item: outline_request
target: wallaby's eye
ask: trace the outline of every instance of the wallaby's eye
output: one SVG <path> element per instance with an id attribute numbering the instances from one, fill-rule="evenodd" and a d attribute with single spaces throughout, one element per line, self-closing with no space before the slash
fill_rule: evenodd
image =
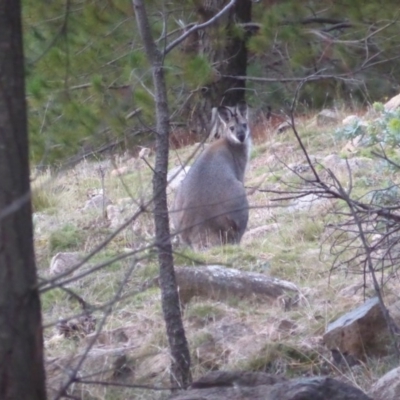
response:
<path id="1" fill-rule="evenodd" d="M 234 126 L 230 126 L 230 130 L 233 132 L 235 128 Z"/>
<path id="2" fill-rule="evenodd" d="M 247 129 L 247 124 L 245 123 L 242 124 L 243 129 L 247 130 L 245 129 Z"/>

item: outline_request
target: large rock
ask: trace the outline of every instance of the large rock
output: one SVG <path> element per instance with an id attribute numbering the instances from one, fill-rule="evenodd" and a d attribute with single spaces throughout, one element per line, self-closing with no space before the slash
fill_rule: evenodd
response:
<path id="1" fill-rule="evenodd" d="M 361 121 L 359 117 L 355 115 L 349 115 L 342 120 L 342 124 L 346 126 L 352 126 L 360 122 Z"/>
<path id="2" fill-rule="evenodd" d="M 107 197 L 102 194 L 99 194 L 92 197 L 86 202 L 84 208 L 83 206 L 83 210 L 88 210 L 93 209 L 100 210 L 104 209 L 110 204 L 112 204 L 111 200 Z"/>
<path id="3" fill-rule="evenodd" d="M 239 372 L 223 372 L 218 372 L 212 373 L 210 378 L 205 377 L 197 381 L 192 384 L 192 389 L 172 396 L 168 399 L 181 400 L 275 400 L 373 400 L 360 390 L 346 383 L 327 377 L 302 378 L 289 380 L 285 380 L 284 378 L 263 373 Z"/>
<path id="4" fill-rule="evenodd" d="M 119 207 L 115 205 L 109 204 L 106 208 L 106 214 L 107 218 L 110 222 L 110 228 L 114 229 L 115 228 L 119 227 L 122 223 L 123 219 Z"/>
<path id="5" fill-rule="evenodd" d="M 71 270 L 82 260 L 82 256 L 77 252 L 58 252 L 52 259 L 50 263 L 50 267 L 49 269 L 50 275 L 59 275 L 67 272 Z"/>
<path id="6" fill-rule="evenodd" d="M 276 223 L 272 223 L 270 224 L 262 225 L 247 231 L 244 235 L 242 242 L 243 245 L 250 244 L 255 240 L 258 238 L 265 238 L 266 235 L 272 232 L 279 230 L 280 226 L 280 224 Z"/>
<path id="7" fill-rule="evenodd" d="M 236 387 L 240 386 L 245 387 L 253 387 L 263 385 L 273 385 L 277 383 L 287 381 L 283 376 L 270 374 L 263 372 L 239 371 L 215 371 L 209 373 L 191 384 L 191 389 L 203 389 L 217 386 L 222 387 Z"/>
<path id="8" fill-rule="evenodd" d="M 400 94 L 398 94 L 390 99 L 389 101 L 384 104 L 384 107 L 386 111 L 393 111 L 399 108 L 400 104 Z"/>
<path id="9" fill-rule="evenodd" d="M 78 376 L 96 376 L 96 380 L 103 381 L 132 382 L 136 374 L 134 374 L 134 349 L 138 346 L 129 346 L 131 347 L 107 348 L 92 348 L 88 354 L 84 351 L 78 354 L 54 359 L 48 359 L 45 364 L 46 374 L 46 384 L 49 399 L 55 398 L 60 392 L 67 394 L 73 398 L 81 398 L 82 388 L 80 385 L 75 385 L 71 383 L 72 371 L 79 367 Z M 81 365 L 82 356 L 86 362 Z"/>
<path id="10" fill-rule="evenodd" d="M 290 212 L 301 211 L 305 210 L 310 211 L 315 208 L 318 213 L 324 208 L 328 208 L 330 204 L 329 200 L 312 193 L 301 197 L 300 197 L 293 201 L 291 205 L 287 207 L 287 211 Z"/>
<path id="11" fill-rule="evenodd" d="M 374 384 L 370 390 L 369 394 L 376 400 L 396 400 L 400 399 L 400 367 L 397 367 L 384 375 Z"/>
<path id="12" fill-rule="evenodd" d="M 345 355 L 350 355 L 358 359 L 364 359 L 366 355 L 376 355 L 384 353 L 386 350 L 387 341 L 383 340 L 388 335 L 387 325 L 380 306 L 378 297 L 374 297 L 355 309 L 347 313 L 329 325 L 323 337 L 324 343 L 330 349 L 336 349 Z"/>
<path id="13" fill-rule="evenodd" d="M 344 174 L 348 175 L 350 171 L 353 175 L 361 171 L 370 170 L 374 167 L 374 163 L 371 159 L 364 157 L 355 157 L 347 159 L 347 160 L 340 157 L 336 154 L 332 154 L 325 157 L 321 162 L 324 167 L 330 170 L 333 174 L 338 175 Z"/>
<path id="14" fill-rule="evenodd" d="M 317 125 L 320 126 L 333 125 L 337 123 L 338 123 L 338 117 L 337 113 L 333 110 L 329 109 L 323 109 L 317 116 Z"/>

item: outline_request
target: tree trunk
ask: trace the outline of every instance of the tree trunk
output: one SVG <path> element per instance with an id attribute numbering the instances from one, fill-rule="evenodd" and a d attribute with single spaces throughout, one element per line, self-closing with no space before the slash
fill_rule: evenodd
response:
<path id="1" fill-rule="evenodd" d="M 0 399 L 45 399 L 45 380 L 43 362 L 43 351 L 40 302 L 36 284 L 36 271 L 34 258 L 32 216 L 30 198 L 29 161 L 25 95 L 21 19 L 21 8 L 19 0 L 8 1 L 1 0 L 0 5 L 0 220 Z"/>
<path id="2" fill-rule="evenodd" d="M 251 22 L 252 0 L 238 0 L 228 12 L 211 27 L 201 33 L 199 52 L 208 56 L 209 61 L 218 72 L 218 78 L 204 89 L 201 93 L 201 99 L 196 99 L 197 103 L 192 105 L 196 108 L 194 115 L 197 132 L 203 132 L 209 129 L 212 107 L 221 105 L 232 106 L 245 99 L 245 80 L 222 76 L 245 76 L 247 72 L 247 47 L 246 42 L 249 35 L 245 32 L 243 36 L 238 34 L 238 24 Z M 215 0 L 211 2 L 207 0 L 198 0 L 197 5 L 197 12 L 202 23 L 211 18 L 225 6 L 227 0 Z"/>
<path id="3" fill-rule="evenodd" d="M 156 119 L 156 158 L 153 179 L 154 213 L 156 242 L 160 269 L 160 284 L 162 296 L 162 306 L 172 358 L 171 381 L 174 386 L 186 387 L 191 382 L 190 363 L 190 355 L 182 320 L 177 287 L 173 263 L 172 249 L 170 236 L 166 189 L 167 181 L 169 146 L 169 113 L 163 63 L 163 55 L 156 47 L 152 36 L 143 0 L 133 0 L 136 18 L 140 34 L 142 38 L 147 56 L 151 63 L 155 93 Z"/>

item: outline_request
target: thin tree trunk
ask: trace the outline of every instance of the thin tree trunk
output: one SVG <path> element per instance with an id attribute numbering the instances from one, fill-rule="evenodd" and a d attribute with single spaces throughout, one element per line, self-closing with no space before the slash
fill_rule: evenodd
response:
<path id="1" fill-rule="evenodd" d="M 45 399 L 45 379 L 43 363 L 43 351 L 40 302 L 36 284 L 36 270 L 34 256 L 32 218 L 30 198 L 29 163 L 25 95 L 20 0 L 7 1 L 1 0 L 0 5 L 0 399 L 5 400 L 30 399 L 34 400 Z"/>
<path id="2" fill-rule="evenodd" d="M 156 47 L 152 36 L 143 0 L 133 0 L 136 18 L 140 34 L 142 38 L 147 56 L 151 64 L 155 91 L 156 119 L 157 119 L 155 171 L 153 177 L 154 211 L 156 241 L 160 268 L 160 284 L 162 296 L 162 306 L 172 359 L 171 382 L 185 388 L 191 382 L 190 363 L 190 355 L 181 316 L 178 292 L 173 264 L 172 248 L 170 238 L 169 222 L 166 191 L 169 149 L 169 114 L 163 64 L 163 55 Z"/>
<path id="3" fill-rule="evenodd" d="M 251 18 L 252 0 L 240 0 L 235 3 L 234 7 L 210 29 L 204 32 L 202 43 L 200 50 L 201 53 L 207 54 L 210 60 L 216 67 L 221 75 L 240 76 L 245 76 L 247 71 L 247 34 L 242 37 L 237 35 L 237 24 L 251 22 Z M 213 106 L 221 105 L 234 106 L 239 102 L 245 99 L 245 81 L 241 79 L 222 77 L 210 85 L 207 90 L 202 92 L 207 100 L 211 102 Z M 202 19 L 208 19 L 222 9 L 227 0 L 215 0 L 211 3 L 207 1 L 201 0 L 202 6 L 198 8 L 198 13 Z M 220 35 L 222 26 L 224 34 Z"/>
<path id="4" fill-rule="evenodd" d="M 251 22 L 252 0 L 238 0 L 230 10 L 210 28 L 202 32 L 200 44 L 197 49 L 199 53 L 207 56 L 210 62 L 217 69 L 219 78 L 205 87 L 189 106 L 193 117 L 194 130 L 200 133 L 208 133 L 212 107 L 221 105 L 232 106 L 245 99 L 245 90 L 246 82 L 242 79 L 227 77 L 222 76 L 246 76 L 248 55 L 247 48 L 248 32 L 240 37 L 237 32 L 237 24 Z M 195 3 L 198 16 L 202 22 L 211 18 L 226 5 L 227 0 L 197 0 Z"/>

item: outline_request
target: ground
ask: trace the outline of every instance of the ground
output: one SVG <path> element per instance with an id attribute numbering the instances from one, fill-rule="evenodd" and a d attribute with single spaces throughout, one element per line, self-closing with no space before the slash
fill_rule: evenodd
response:
<path id="1" fill-rule="evenodd" d="M 49 385 L 55 387 L 67 379 L 64 371 L 68 365 L 76 366 L 85 349 L 92 347 L 79 375 L 93 381 L 111 380 L 123 383 L 154 386 L 169 385 L 169 358 L 158 288 L 150 283 L 158 274 L 156 255 L 151 246 L 154 236 L 151 208 L 151 166 L 154 162 L 154 155 L 149 155 L 145 161 L 121 159 L 82 162 L 73 169 L 55 174 L 48 172 L 33 173 L 35 244 L 38 269 L 42 284 L 42 301 L 46 358 Z M 299 175 L 307 178 L 311 172 L 306 163 L 306 158 L 291 130 L 278 134 L 265 124 L 254 127 L 254 144 L 245 182 L 251 207 L 248 228 L 240 246 L 229 246 L 198 253 L 183 249 L 174 244 L 176 265 L 220 264 L 243 271 L 257 272 L 292 282 L 301 289 L 302 301 L 285 309 L 279 302 L 271 303 L 233 298 L 223 301 L 194 299 L 185 307 L 183 317 L 192 357 L 192 369 L 195 379 L 212 369 L 242 369 L 284 374 L 289 377 L 328 373 L 337 377 L 346 377 L 355 385 L 367 391 L 373 382 L 394 365 L 391 357 L 372 359 L 356 368 L 342 370 L 333 365 L 330 351 L 323 346 L 322 336 L 329 323 L 373 294 L 372 288 L 356 290 L 363 279 L 357 266 L 350 263 L 338 263 L 332 245 L 335 235 L 334 225 L 340 218 L 336 211 L 342 206 L 339 200 L 321 199 L 311 196 L 301 200 L 277 192 L 297 190 L 306 187 Z M 364 159 L 364 164 L 354 171 L 351 182 L 354 196 L 359 196 L 382 184 L 378 160 L 374 159 L 365 148 L 359 148 L 348 154 L 342 150 L 348 141 L 337 137 L 335 131 L 342 125 L 318 126 L 314 116 L 297 119 L 297 127 L 304 144 L 318 171 L 323 172 L 320 162 L 336 153 L 341 161 L 346 157 Z M 49 269 L 51 258 L 60 252 L 78 252 L 81 257 L 97 252 L 94 256 L 74 273 L 74 279 L 65 286 L 96 310 L 91 314 L 102 333 L 98 336 L 84 329 L 68 338 L 61 333 L 58 321 L 82 314 L 82 305 L 69 293 L 57 288 L 49 288 L 48 280 L 54 278 Z M 92 384 L 74 384 L 69 391 L 86 399 L 155 399 L 166 397 L 166 392 Z M 100 192 L 115 206 L 116 217 L 110 221 L 111 208 L 95 207 L 84 204 Z M 171 152 L 170 169 L 189 157 L 198 145 L 193 145 Z M 135 214 L 143 204 L 146 210 L 110 239 L 117 226 Z M 335 172 L 344 186 L 350 184 L 347 168 L 337 168 Z M 112 170 L 128 166 L 121 176 Z M 395 175 L 387 170 L 386 175 L 395 181 Z M 389 288 L 385 294 L 389 298 L 394 295 Z M 169 189 L 169 202 L 174 193 Z M 347 115 L 343 112 L 338 121 Z"/>

